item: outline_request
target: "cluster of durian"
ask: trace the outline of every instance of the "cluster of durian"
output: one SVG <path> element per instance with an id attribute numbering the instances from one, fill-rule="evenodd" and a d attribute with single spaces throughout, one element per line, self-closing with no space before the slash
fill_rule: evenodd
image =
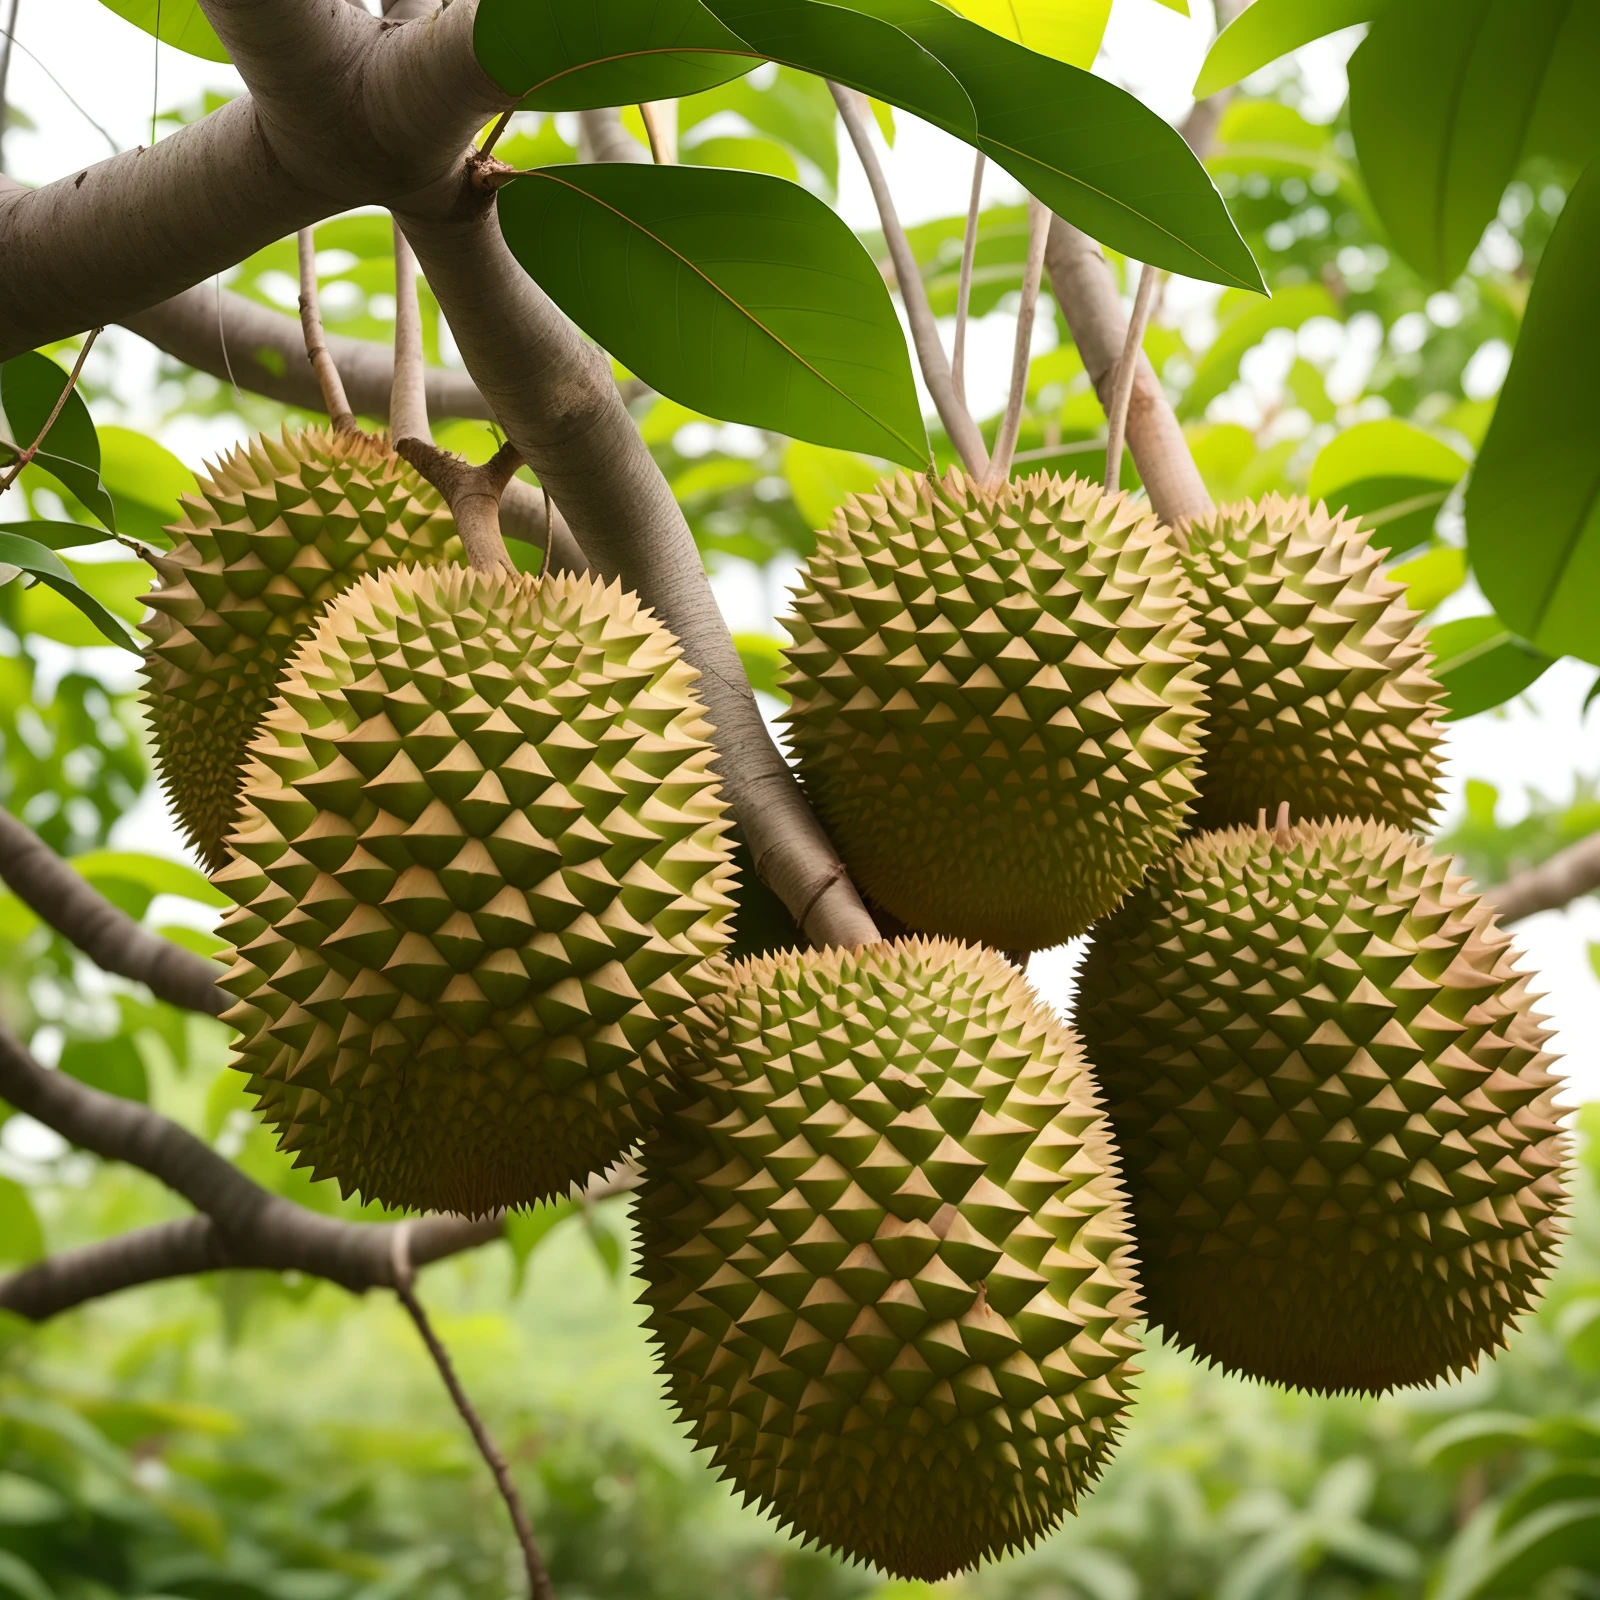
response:
<path id="1" fill-rule="evenodd" d="M 903 1575 L 932 1579 L 1036 1540 L 1071 1510 L 1112 1449 L 1130 1400 L 1138 1316 L 1235 1370 L 1316 1389 L 1377 1389 L 1457 1372 L 1499 1341 L 1547 1268 L 1563 1200 L 1545 1035 L 1493 914 L 1411 836 L 1438 792 L 1437 692 L 1417 624 L 1357 525 L 1297 501 L 1249 503 L 1173 532 L 1121 495 L 1043 475 L 988 490 L 962 476 L 898 478 L 844 505 L 805 571 L 792 626 L 789 727 L 802 778 L 857 880 L 909 935 L 852 951 L 792 950 L 728 961 L 733 853 L 693 674 L 668 631 L 615 584 L 461 570 L 436 504 L 394 465 L 339 468 L 336 444 L 231 462 L 196 504 L 152 633 L 153 717 L 170 786 L 193 785 L 221 846 L 239 1068 L 296 1163 L 371 1201 L 482 1214 L 555 1196 L 637 1148 L 643 1175 L 635 1205 L 648 1325 L 674 1406 L 724 1475 L 800 1535 Z M 1007 957 L 1090 931 L 1074 1031 L 1049 1014 Z"/>

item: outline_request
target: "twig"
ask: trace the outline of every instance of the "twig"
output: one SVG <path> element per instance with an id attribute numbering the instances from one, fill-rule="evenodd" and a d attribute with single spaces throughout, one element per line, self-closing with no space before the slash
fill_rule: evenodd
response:
<path id="1" fill-rule="evenodd" d="M 299 231 L 298 238 L 300 292 L 299 309 L 307 356 L 317 379 L 335 430 L 341 432 L 356 432 L 356 420 L 351 410 L 339 372 L 328 349 L 320 309 L 319 289 L 315 258 L 314 229 L 307 226 Z"/>
<path id="2" fill-rule="evenodd" d="M 397 220 L 393 225 L 396 286 L 395 299 L 394 374 L 390 406 L 391 435 L 396 438 L 414 438 L 431 444 L 432 438 L 426 399 L 426 376 L 415 257 Z"/>
<path id="3" fill-rule="evenodd" d="M 1108 489 L 1115 490 L 1120 487 L 1121 463 L 1128 411 L 1138 361 L 1159 275 L 1159 269 L 1147 263 L 1143 266 L 1121 356 L 1116 368 L 1110 404 L 1107 409 L 1108 425 L 1106 463 L 1104 482 Z"/>
<path id="4" fill-rule="evenodd" d="M 15 29 L 21 0 L 11 0 L 8 19 L 4 34 L 4 43 L 0 50 L 0 172 L 4 172 L 4 159 L 3 144 L 8 122 L 8 103 L 6 98 Z"/>
<path id="5" fill-rule="evenodd" d="M 959 275 L 956 321 L 951 362 L 952 385 L 955 394 L 962 407 L 969 410 L 965 385 L 965 351 L 968 326 L 971 290 L 983 183 L 986 166 L 986 155 L 980 151 L 975 154 L 968 213 L 965 227 Z"/>
<path id="6" fill-rule="evenodd" d="M 400 1223 L 392 1237 L 394 1291 L 412 1319 L 458 1411 L 471 1432 L 480 1453 L 492 1473 L 508 1511 L 525 1562 L 532 1600 L 555 1600 L 555 1593 L 524 1505 L 507 1462 L 461 1384 L 447 1350 L 437 1336 L 412 1286 L 414 1277 L 409 1240 L 411 1223 Z"/>
<path id="7" fill-rule="evenodd" d="M 31 445 L 21 451 L 10 469 L 0 482 L 0 495 L 8 490 L 26 466 L 32 462 L 66 405 L 76 387 L 88 356 L 103 329 L 98 327 L 90 332 L 71 371 L 67 383 L 56 400 L 44 424 Z"/>
<path id="8" fill-rule="evenodd" d="M 495 146 L 506 131 L 517 108 L 513 106 L 502 113 L 495 122 L 483 144 L 479 147 L 481 156 L 490 156 Z"/>
<path id="9" fill-rule="evenodd" d="M 675 109 L 675 102 L 663 101 L 641 102 L 638 107 L 644 124 L 654 162 L 658 165 L 677 164 L 676 140 L 673 127 L 669 125 L 669 109 Z"/>
<path id="10" fill-rule="evenodd" d="M 1040 201 L 1030 195 L 1028 204 L 1029 238 L 1014 344 L 1013 364 L 1008 402 L 997 437 L 987 481 L 991 488 L 998 488 L 1009 476 L 1019 434 L 1031 356 L 1031 343 L 1049 228 L 1050 212 Z"/>
<path id="11" fill-rule="evenodd" d="M 396 450 L 444 496 L 451 509 L 469 564 L 481 572 L 514 567 L 500 528 L 500 499 L 523 459 L 512 444 L 504 443 L 489 462 L 474 467 L 462 457 L 416 437 L 403 437 L 396 440 Z"/>
<path id="12" fill-rule="evenodd" d="M 855 92 L 830 81 L 829 86 L 868 180 L 874 198 L 910 324 L 923 377 L 945 429 L 969 473 L 981 479 L 988 470 L 988 454 L 976 423 L 955 390 L 952 375 L 927 298 L 925 285 L 897 213 L 890 190 Z"/>

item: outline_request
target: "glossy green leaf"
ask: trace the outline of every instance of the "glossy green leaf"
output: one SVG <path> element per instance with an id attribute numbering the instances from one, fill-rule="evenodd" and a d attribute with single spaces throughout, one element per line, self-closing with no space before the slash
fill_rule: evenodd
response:
<path id="1" fill-rule="evenodd" d="M 1434 671 L 1446 692 L 1444 720 L 1455 721 L 1501 705 L 1526 690 L 1554 664 L 1552 659 L 1512 633 L 1497 616 L 1472 616 L 1436 625 L 1429 630 L 1429 641 L 1436 657 Z"/>
<path id="2" fill-rule="evenodd" d="M 99 635 L 120 647 L 142 655 L 142 647 L 121 621 L 98 599 L 85 588 L 71 569 L 46 545 L 16 533 L 0 532 L 0 571 L 10 568 L 30 575 L 67 601 L 87 618 Z"/>
<path id="3" fill-rule="evenodd" d="M 970 20 L 1030 49 L 1087 70 L 1094 65 L 1111 12 L 1111 0 L 951 0 L 952 7 Z M 1185 0 L 1161 0 L 1183 10 Z"/>
<path id="4" fill-rule="evenodd" d="M 1464 586 L 1468 570 L 1466 551 L 1456 546 L 1440 545 L 1405 563 L 1390 569 L 1387 576 L 1407 587 L 1406 602 L 1415 610 L 1426 613 Z"/>
<path id="5" fill-rule="evenodd" d="M 157 21 L 161 41 L 188 54 L 225 64 L 230 58 L 199 4 L 199 0 L 100 0 L 106 7 L 152 36 L 157 36 Z"/>
<path id="6" fill-rule="evenodd" d="M 1568 0 L 1390 0 L 1349 64 L 1351 130 L 1372 201 L 1399 252 L 1426 277 L 1445 286 L 1465 267 L 1520 161 L 1533 152 L 1583 162 L 1600 149 L 1600 120 L 1593 116 L 1593 84 L 1600 71 L 1600 8 Z"/>
<path id="7" fill-rule="evenodd" d="M 727 168 L 764 173 L 793 182 L 799 181 L 799 169 L 794 157 L 780 144 L 771 139 L 723 135 L 705 139 L 682 151 L 681 159 L 685 164 Z"/>
<path id="8" fill-rule="evenodd" d="M 859 0 L 848 6 L 801 0 L 629 0 L 615 6 L 591 0 L 555 11 L 554 0 L 482 0 L 475 37 L 481 63 L 510 94 L 561 95 L 569 108 L 682 94 L 673 77 L 696 51 L 716 53 L 726 76 L 731 41 L 742 41 L 752 55 L 825 76 L 916 114 L 985 151 L 1061 215 L 1118 250 L 1188 276 L 1260 289 L 1260 273 L 1203 168 L 1175 129 L 1123 90 L 1087 72 L 1024 48 L 928 0 Z M 611 85 L 612 74 L 629 73 L 627 93 Z"/>
<path id="9" fill-rule="evenodd" d="M 15 534 L 32 540 L 54 551 L 59 551 L 110 540 L 114 537 L 109 531 L 99 526 L 73 522 L 31 520 L 16 522 L 0 522 L 0 533 Z"/>
<path id="10" fill-rule="evenodd" d="M 1468 469 L 1468 461 L 1441 440 L 1410 423 L 1397 419 L 1381 419 L 1356 425 L 1335 437 L 1319 454 L 1311 469 L 1309 497 L 1360 518 L 1373 532 L 1373 545 L 1397 554 L 1429 539 L 1439 510 Z"/>
<path id="11" fill-rule="evenodd" d="M 814 75 L 781 65 L 770 83 L 760 87 L 748 75 L 678 102 L 680 140 L 686 141 L 698 125 L 721 112 L 733 111 L 757 132 L 776 140 L 817 168 L 830 188 L 838 183 L 837 109 L 825 82 Z M 550 164 L 544 161 L 524 164 Z"/>
<path id="12" fill-rule="evenodd" d="M 91 883 L 103 888 L 107 880 L 115 879 L 138 885 L 148 896 L 171 894 L 220 909 L 231 904 L 226 896 L 212 885 L 206 875 L 184 862 L 140 852 L 102 849 L 71 857 L 71 865 Z"/>
<path id="13" fill-rule="evenodd" d="M 1053 210 L 1093 237 L 1130 256 L 1190 277 L 1256 290 L 1264 288 L 1258 269 L 1203 167 L 1175 129 L 1125 91 L 1085 71 L 1028 51 L 951 13 L 931 0 L 857 0 L 857 4 L 893 21 L 948 66 L 970 96 L 979 124 L 978 146 Z"/>
<path id="14" fill-rule="evenodd" d="M 1206 56 L 1192 93 L 1202 99 L 1229 87 L 1279 57 L 1326 34 L 1374 19 L 1388 0 L 1255 0 L 1220 33 Z"/>
<path id="15" fill-rule="evenodd" d="M 919 467 L 929 455 L 905 341 L 883 280 L 864 249 L 831 209 L 799 187 L 770 177 L 726 170 L 610 164 L 540 169 L 500 190 L 499 215 L 508 244 L 524 267 L 579 326 L 658 391 L 702 412 L 834 446 L 861 449 Z"/>
<path id="16" fill-rule="evenodd" d="M 1417 1459 L 1423 1464 L 1452 1474 L 1476 1462 L 1529 1444 L 1534 1439 L 1534 1428 L 1530 1418 L 1517 1413 L 1485 1410 L 1472 1412 L 1453 1418 L 1429 1431 L 1416 1445 Z"/>
<path id="17" fill-rule="evenodd" d="M 141 1055 L 134 1041 L 124 1033 L 98 1040 L 72 1039 L 64 1045 L 58 1066 L 61 1071 L 96 1090 L 122 1098 L 147 1103 L 149 1098 L 148 1075 Z"/>
<path id="18" fill-rule="evenodd" d="M 563 1198 L 536 1205 L 527 1209 L 509 1212 L 506 1217 L 503 1236 L 511 1251 L 513 1260 L 512 1295 L 519 1294 L 524 1282 L 528 1265 L 534 1254 L 558 1225 L 579 1212 L 578 1202 Z"/>
<path id="19" fill-rule="evenodd" d="M 1196 366 L 1195 375 L 1183 397 L 1179 413 L 1186 418 L 1200 416 L 1212 399 L 1225 392 L 1238 377 L 1242 358 L 1276 328 L 1296 329 L 1315 316 L 1338 317 L 1338 307 L 1328 290 L 1319 284 L 1298 284 L 1278 289 L 1270 300 L 1240 293 L 1226 296 L 1219 308 L 1218 336 Z"/>
<path id="20" fill-rule="evenodd" d="M 850 495 L 870 491 L 883 476 L 881 469 L 859 456 L 849 452 L 827 449 L 798 441 L 787 446 L 783 460 L 783 473 L 788 482 L 797 508 L 810 527 L 820 529 L 828 525 L 836 509 Z"/>
<path id="21" fill-rule="evenodd" d="M 1507 623 L 1542 650 L 1600 664 L 1600 386 L 1600 301 L 1595 292 L 1595 264 L 1600 261 L 1600 171 L 1591 168 L 1572 191 L 1544 253 L 1508 375 L 1467 490 L 1465 504 L 1469 551 L 1483 594 Z"/>
<path id="22" fill-rule="evenodd" d="M 110 528 L 116 529 L 114 505 L 100 482 L 100 447 L 96 431 L 81 394 L 73 390 L 32 460 L 70 490 L 93 516 Z M 0 406 L 18 450 L 34 444 L 71 377 L 61 366 L 35 350 L 0 364 Z"/>
<path id="23" fill-rule="evenodd" d="M 12 1180 L 0 1177 L 0 1260 L 10 1264 L 24 1264 L 40 1259 L 44 1253 L 43 1240 L 39 1223 L 26 1190 Z"/>

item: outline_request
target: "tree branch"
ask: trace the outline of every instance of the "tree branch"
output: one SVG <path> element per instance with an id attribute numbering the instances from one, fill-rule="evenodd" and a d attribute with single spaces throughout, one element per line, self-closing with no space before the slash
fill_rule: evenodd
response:
<path id="1" fill-rule="evenodd" d="M 998 431 L 986 481 L 993 489 L 1003 485 L 1009 476 L 1017 445 L 1031 359 L 1031 343 L 1042 273 L 1050 213 L 1042 203 L 1030 194 L 1027 207 L 1029 234 L 1014 343 L 1013 362 L 1007 405 Z"/>
<path id="2" fill-rule="evenodd" d="M 1547 910 L 1558 909 L 1587 894 L 1600 890 L 1600 831 L 1582 839 L 1541 863 L 1483 891 L 1486 899 L 1494 905 L 1503 923 L 1511 923 Z"/>
<path id="3" fill-rule="evenodd" d="M 395 271 L 395 331 L 393 347 L 393 382 L 390 407 L 393 438 L 411 437 L 431 444 L 432 439 L 425 387 L 425 367 L 415 258 L 397 221 L 392 227 Z"/>
<path id="4" fill-rule="evenodd" d="M 148 930 L 107 900 L 17 818 L 0 808 L 0 877 L 25 904 L 104 970 L 140 982 L 159 998 L 186 1009 L 218 1016 L 232 1001 L 215 985 L 219 971 L 213 964 Z"/>
<path id="5" fill-rule="evenodd" d="M 500 567 L 513 568 L 500 528 L 500 497 L 523 461 L 512 444 L 503 444 L 491 460 L 478 466 L 421 438 L 411 437 L 398 439 L 395 449 L 444 497 L 450 508 L 470 566 L 479 571 L 491 572 Z"/>
<path id="6" fill-rule="evenodd" d="M 307 356 L 320 388 L 324 406 L 330 416 L 334 430 L 341 433 L 358 431 L 338 370 L 328 349 L 321 315 L 319 287 L 313 226 L 299 229 L 297 236 L 299 280 L 299 312 Z"/>
<path id="7" fill-rule="evenodd" d="M 1108 425 L 1104 482 L 1107 489 L 1120 489 L 1122 451 L 1138 356 L 1141 352 L 1159 275 L 1158 269 L 1145 262 L 1142 269 L 1122 351 L 1113 374 L 1111 401 L 1107 408 Z"/>

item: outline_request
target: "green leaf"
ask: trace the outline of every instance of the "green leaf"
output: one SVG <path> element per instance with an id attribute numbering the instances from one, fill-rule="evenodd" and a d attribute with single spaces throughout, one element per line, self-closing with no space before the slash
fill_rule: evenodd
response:
<path id="1" fill-rule="evenodd" d="M 0 532 L 0 569 L 10 567 L 32 576 L 76 607 L 105 639 L 136 654 L 143 655 L 143 648 L 121 621 L 81 584 L 71 569 L 47 545 L 12 532 Z"/>
<path id="2" fill-rule="evenodd" d="M 714 136 L 700 141 L 683 151 L 682 160 L 688 164 L 760 172 L 795 182 L 799 177 L 799 168 L 793 156 L 782 145 L 771 139 L 739 136 Z"/>
<path id="3" fill-rule="evenodd" d="M 1600 303 L 1594 292 L 1595 265 L 1600 259 L 1600 170 L 1590 167 L 1569 197 L 1542 258 L 1504 388 L 1468 487 L 1465 506 L 1469 554 L 1484 595 L 1508 624 L 1542 650 L 1600 663 L 1600 394 L 1594 378 L 1600 362 Z"/>
<path id="4" fill-rule="evenodd" d="M 1467 573 L 1466 551 L 1458 547 L 1441 545 L 1401 565 L 1390 569 L 1388 576 L 1407 587 L 1406 602 L 1415 610 L 1426 613 L 1463 587 Z"/>
<path id="5" fill-rule="evenodd" d="M 952 7 L 973 22 L 1037 52 L 1087 70 L 1095 63 L 1110 15 L 1112 0 L 950 0 Z M 1186 13 L 1185 0 L 1160 0 Z"/>
<path id="6" fill-rule="evenodd" d="M 1193 89 L 1196 98 L 1204 98 L 1233 85 L 1283 55 L 1329 33 L 1374 19 L 1388 0 L 1257 0 L 1219 34 L 1207 55 Z"/>
<path id="7" fill-rule="evenodd" d="M 1472 616 L 1435 625 L 1428 634 L 1436 659 L 1434 672 L 1447 692 L 1443 720 L 1456 721 L 1503 704 L 1529 688 L 1554 662 L 1526 641 L 1513 634 L 1497 616 Z"/>
<path id="8" fill-rule="evenodd" d="M 109 540 L 115 537 L 107 530 L 98 526 L 74 522 L 31 520 L 27 521 L 0 523 L 0 532 L 20 535 L 56 551 Z"/>
<path id="9" fill-rule="evenodd" d="M 739 633 L 734 635 L 734 642 L 752 688 L 776 698 L 782 695 L 780 680 L 785 668 L 781 641 L 764 634 Z"/>
<path id="10" fill-rule="evenodd" d="M 503 1237 L 511 1250 L 513 1259 L 512 1295 L 518 1294 L 524 1284 L 527 1266 L 533 1255 L 557 1226 L 576 1214 L 580 1208 L 578 1202 L 565 1198 L 539 1204 L 526 1210 L 510 1212 L 506 1217 Z"/>
<path id="11" fill-rule="evenodd" d="M 1567 0 L 1391 0 L 1349 63 L 1351 130 L 1371 198 L 1398 251 L 1429 279 L 1446 286 L 1462 272 L 1521 160 L 1534 152 L 1581 163 L 1600 150 L 1600 119 L 1593 118 L 1593 82 L 1600 73 L 1600 8 Z"/>
<path id="12" fill-rule="evenodd" d="M 96 431 L 81 394 L 73 390 L 32 460 L 73 493 L 91 514 L 114 531 L 116 527 L 114 504 L 100 483 L 100 447 Z M 16 447 L 20 450 L 34 444 L 71 377 L 68 372 L 37 351 L 30 350 L 0 365 L 0 403 Z"/>
<path id="13" fill-rule="evenodd" d="M 102 1092 L 146 1104 L 149 1098 L 148 1076 L 142 1057 L 134 1040 L 123 1033 L 98 1040 L 73 1039 L 64 1044 L 58 1070 Z"/>
<path id="14" fill-rule="evenodd" d="M 26 1264 L 40 1259 L 45 1252 L 41 1228 L 26 1190 L 10 1179 L 0 1178 L 0 1261 L 16 1264 Z"/>
<path id="15" fill-rule="evenodd" d="M 1520 1597 L 1532 1594 L 1544 1577 L 1564 1567 L 1594 1572 L 1594 1551 L 1600 1547 L 1600 1497 L 1551 1505 L 1529 1516 L 1492 1543 L 1476 1563 L 1455 1573 L 1457 1581 L 1441 1585 L 1436 1600 L 1489 1600 L 1493 1597 Z"/>
<path id="16" fill-rule="evenodd" d="M 1310 475 L 1309 496 L 1361 518 L 1374 532 L 1373 545 L 1395 554 L 1428 540 L 1439 510 L 1468 469 L 1468 462 L 1442 440 L 1400 419 L 1382 419 L 1356 425 L 1335 437 L 1317 456 Z"/>
<path id="17" fill-rule="evenodd" d="M 18 1600 L 56 1600 L 53 1592 L 33 1567 L 11 1552 L 0 1549 L 0 1593 Z"/>
<path id="18" fill-rule="evenodd" d="M 1257 290 L 1263 287 L 1258 270 L 1207 175 L 1177 131 L 1123 90 L 1075 67 L 1026 49 L 928 0 L 859 0 L 851 7 L 808 0 L 640 0 L 578 0 L 557 10 L 553 0 L 482 0 L 474 34 L 480 62 L 507 92 L 572 109 L 688 93 L 680 84 L 698 52 L 717 62 L 713 81 L 732 75 L 728 54 L 742 42 L 750 56 L 817 73 L 920 116 L 985 151 L 1061 215 L 1120 251 L 1186 275 Z"/>
<path id="19" fill-rule="evenodd" d="M 498 213 L 507 242 L 521 264 L 579 326 L 658 391 L 700 411 L 827 445 L 864 449 L 919 468 L 928 460 L 928 447 L 904 339 L 884 282 L 863 247 L 830 209 L 798 186 L 761 175 L 715 169 L 600 164 L 540 169 L 500 190 Z"/>
<path id="20" fill-rule="evenodd" d="M 179 496 L 199 494 L 199 487 L 194 474 L 179 458 L 149 437 L 130 429 L 107 424 L 98 430 L 101 449 L 100 479 L 115 503 L 119 531 L 163 548 L 170 548 L 171 540 L 164 527 L 180 517 Z"/>
<path id="21" fill-rule="evenodd" d="M 845 451 L 831 450 L 798 441 L 789 445 L 784 454 L 782 468 L 798 510 L 811 528 L 820 530 L 829 524 L 836 509 L 850 495 L 869 491 L 884 477 L 881 470 L 859 456 Z"/>
<path id="22" fill-rule="evenodd" d="M 1241 359 L 1275 328 L 1295 329 L 1316 316 L 1339 317 L 1338 307 L 1329 291 L 1320 284 L 1297 284 L 1278 288 L 1270 300 L 1240 293 L 1225 296 L 1219 306 L 1219 330 L 1216 338 L 1197 364 L 1195 374 L 1180 403 L 1180 415 L 1186 418 L 1199 417 L 1212 399 L 1225 392 L 1238 377 Z"/>
<path id="23" fill-rule="evenodd" d="M 189 54 L 220 63 L 228 62 L 230 57 L 196 0 L 100 0 L 106 7 L 152 36 L 157 36 L 157 19 L 159 14 L 159 37 L 163 42 Z"/>
<path id="24" fill-rule="evenodd" d="M 70 857 L 70 864 L 91 883 L 101 888 L 111 879 L 136 885 L 150 897 L 162 894 L 176 895 L 219 909 L 231 904 L 226 896 L 212 885 L 203 873 L 183 862 L 144 853 L 101 849 Z"/>
<path id="25" fill-rule="evenodd" d="M 1451 1419 L 1428 1432 L 1416 1445 L 1417 1458 L 1422 1465 L 1452 1474 L 1480 1460 L 1527 1446 L 1534 1438 L 1533 1424 L 1528 1417 L 1516 1413 L 1497 1411 L 1475 1411 Z"/>

